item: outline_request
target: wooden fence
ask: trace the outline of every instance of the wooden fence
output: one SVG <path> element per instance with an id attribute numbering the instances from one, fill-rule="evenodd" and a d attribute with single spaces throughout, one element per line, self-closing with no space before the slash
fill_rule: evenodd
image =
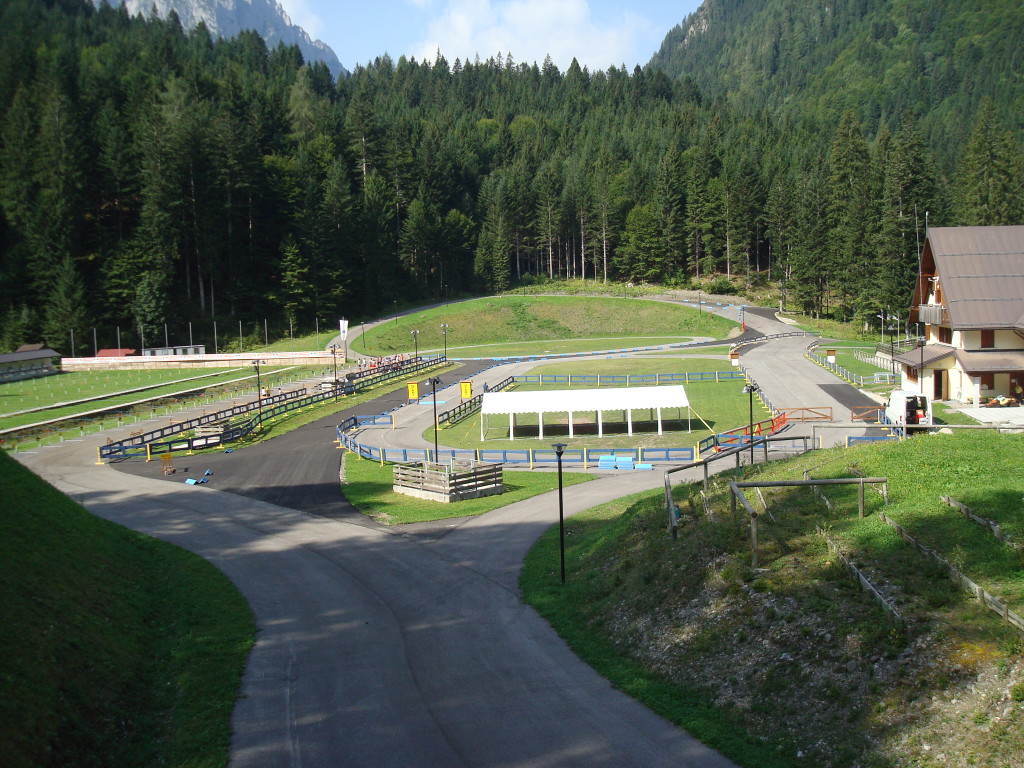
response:
<path id="1" fill-rule="evenodd" d="M 448 502 L 499 494 L 504 492 L 502 465 L 498 464 L 458 461 L 449 465 L 424 462 L 409 464 L 396 464 L 393 468 L 394 491 L 401 493 L 413 491 L 412 495 Z"/>
<path id="2" fill-rule="evenodd" d="M 901 526 L 883 513 L 879 511 L 879 519 L 894 528 L 901 538 L 941 567 L 951 578 L 965 589 L 975 595 L 980 602 L 1019 630 L 1024 632 L 1024 620 L 1017 614 L 1009 610 L 1008 605 L 1003 601 L 985 590 L 966 576 L 934 550 L 922 544 L 915 539 Z"/>
<path id="3" fill-rule="evenodd" d="M 824 529 L 819 527 L 817 531 L 824 539 L 829 548 L 841 561 L 855 580 L 859 583 L 862 589 L 872 595 L 875 599 L 894 620 L 898 625 L 905 626 L 907 622 L 895 607 L 860 570 L 857 566 L 848 559 L 836 542 L 832 540 Z"/>
<path id="4" fill-rule="evenodd" d="M 948 496 L 939 496 L 943 502 L 956 509 L 964 516 L 990 532 L 996 539 L 1013 548 L 1018 550 L 1023 549 L 1021 545 L 1010 540 L 1002 530 L 998 523 L 992 520 L 976 514 L 975 510 Z"/>

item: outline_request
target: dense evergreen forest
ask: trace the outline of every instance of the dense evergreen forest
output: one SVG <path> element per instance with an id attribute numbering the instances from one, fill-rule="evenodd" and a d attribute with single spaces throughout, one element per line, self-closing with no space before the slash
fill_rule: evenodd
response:
<path id="1" fill-rule="evenodd" d="M 1018 0 L 833 0 L 827 4 L 810 0 L 705 0 L 702 7 L 669 32 L 650 64 L 674 78 L 688 75 L 707 96 L 724 98 L 745 111 L 768 110 L 773 116 L 805 117 L 837 123 L 844 111 L 852 110 L 867 132 L 874 135 L 887 123 L 890 127 L 909 111 L 917 117 L 922 134 L 939 159 L 946 164 L 955 159 L 972 126 L 966 117 L 977 113 L 985 99 L 991 100 L 1000 119 L 1019 129 L 1024 102 L 1024 45 L 1024 13 Z"/>
<path id="2" fill-rule="evenodd" d="M 513 287 L 521 282 L 563 277 L 684 285 L 775 285 L 790 306 L 847 319 L 873 320 L 880 307 L 906 307 L 926 222 L 932 225 L 1021 223 L 1024 210 L 1021 136 L 1000 119 L 1000 102 L 986 97 L 948 111 L 966 126 L 963 141 L 936 148 L 926 140 L 919 119 L 935 114 L 909 102 L 899 114 L 871 115 L 869 103 L 832 115 L 784 114 L 706 94 L 690 74 L 673 79 L 657 67 L 596 71 L 515 62 L 508 54 L 471 62 L 380 58 L 335 82 L 323 65 L 305 66 L 296 47 L 267 48 L 256 34 L 215 41 L 203 27 L 185 33 L 176 18 L 145 22 L 83 0 L 0 0 L 0 347 L 38 340 L 69 354 L 71 333 L 90 351 L 94 327 L 101 346 L 112 346 L 119 327 L 124 347 L 138 345 L 137 329 L 162 343 L 167 324 L 173 343 L 186 343 L 185 328 L 209 345 L 214 320 L 227 329 L 312 330 L 314 323 L 376 316 L 402 304 Z"/>

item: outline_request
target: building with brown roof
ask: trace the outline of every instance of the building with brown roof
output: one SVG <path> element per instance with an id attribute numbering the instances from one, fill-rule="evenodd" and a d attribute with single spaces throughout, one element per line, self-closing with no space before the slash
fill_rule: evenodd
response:
<path id="1" fill-rule="evenodd" d="M 1015 383 L 1024 384 L 1024 226 L 930 228 L 927 232 L 910 313 L 909 321 L 923 325 L 925 344 L 895 357 L 902 367 L 904 389 L 922 392 L 937 400 L 948 399 L 980 405 L 997 396 L 1013 396 Z"/>

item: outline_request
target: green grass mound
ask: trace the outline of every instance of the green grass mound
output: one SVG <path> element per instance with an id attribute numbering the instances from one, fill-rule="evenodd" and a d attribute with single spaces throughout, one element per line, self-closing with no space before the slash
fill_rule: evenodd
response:
<path id="1" fill-rule="evenodd" d="M 384 355 L 406 352 L 444 349 L 445 341 L 441 326 L 448 325 L 447 346 L 453 356 L 481 356 L 523 354 L 543 354 L 554 341 L 578 340 L 572 348 L 561 346 L 550 351 L 566 352 L 628 347 L 632 338 L 645 347 L 656 343 L 671 343 L 695 337 L 725 338 L 738 324 L 730 320 L 676 304 L 656 301 L 602 297 L 532 296 L 503 296 L 477 299 L 428 309 L 378 325 L 352 343 L 359 352 Z M 414 345 L 412 330 L 419 331 Z"/>
<path id="2" fill-rule="evenodd" d="M 1024 478 L 1019 470 L 1024 436 L 962 431 L 954 435 L 919 436 L 906 442 L 817 452 L 768 467 L 746 480 L 822 479 L 863 475 L 887 477 L 889 500 L 868 489 L 866 517 L 858 518 L 856 486 L 821 486 L 832 508 L 810 489 L 763 489 L 765 508 L 754 490 L 746 493 L 759 514 L 760 568 L 752 569 L 749 517 L 731 513 L 724 478 L 718 478 L 705 506 L 697 485 L 674 488 L 682 514 L 678 541 L 669 538 L 663 496 L 657 492 L 624 499 L 572 518 L 568 524 L 569 587 L 557 584 L 557 531 L 550 531 L 529 556 L 521 578 L 525 596 L 586 660 L 621 688 L 747 767 L 812 765 L 829 768 L 967 765 L 989 767 L 1019 765 L 1024 745 L 1024 635 L 973 598 L 879 518 L 884 513 L 1020 615 L 1024 613 Z M 1011 542 L 1004 543 L 939 500 L 950 495 L 998 524 Z M 853 578 L 835 548 L 858 569 L 901 616 L 898 621 Z"/>
<path id="3" fill-rule="evenodd" d="M 222 573 L 197 556 L 95 517 L 0 452 L 0 482 L 4 489 L 4 534 L 0 548 L 0 601 L 5 616 L 0 624 L 0 760 L 7 768 L 51 766 L 222 766 L 227 764 L 231 714 L 254 628 L 248 605 Z"/>

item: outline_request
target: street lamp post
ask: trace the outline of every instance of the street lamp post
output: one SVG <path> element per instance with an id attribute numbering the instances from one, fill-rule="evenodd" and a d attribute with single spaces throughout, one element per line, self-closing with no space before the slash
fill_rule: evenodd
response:
<path id="1" fill-rule="evenodd" d="M 258 413 L 257 415 L 258 425 L 261 429 L 262 425 L 262 391 L 260 373 L 260 364 L 265 361 L 258 360 L 253 360 L 252 364 L 255 370 L 257 378 Z"/>
<path id="2" fill-rule="evenodd" d="M 439 463 L 438 439 L 437 402 L 436 398 L 437 386 L 442 383 L 439 377 L 432 377 L 429 381 L 432 387 L 433 416 L 434 420 L 434 458 L 435 462 Z"/>
<path id="3" fill-rule="evenodd" d="M 753 380 L 741 390 L 749 395 L 749 418 L 750 462 L 752 466 L 754 462 L 754 428 L 753 405 L 753 397 L 755 392 L 759 391 L 759 386 Z"/>
<path id="4" fill-rule="evenodd" d="M 410 331 L 414 341 L 414 360 L 418 359 L 418 335 L 420 331 L 417 329 L 415 329 Z"/>
<path id="5" fill-rule="evenodd" d="M 441 331 L 443 335 L 444 347 L 444 357 L 447 361 L 447 334 L 450 327 L 446 324 L 441 324 Z"/>
<path id="6" fill-rule="evenodd" d="M 337 401 L 338 395 L 338 384 L 337 361 L 336 354 L 338 348 L 336 344 L 331 344 L 329 347 L 332 353 L 333 363 L 333 369 L 334 373 L 333 378 L 333 382 L 335 393 L 334 401 Z"/>
<path id="7" fill-rule="evenodd" d="M 562 456 L 566 446 L 564 443 L 557 443 L 552 445 L 557 457 L 558 481 L 559 532 L 560 546 L 560 564 L 561 584 L 566 584 L 565 553 L 564 516 L 563 493 Z"/>

